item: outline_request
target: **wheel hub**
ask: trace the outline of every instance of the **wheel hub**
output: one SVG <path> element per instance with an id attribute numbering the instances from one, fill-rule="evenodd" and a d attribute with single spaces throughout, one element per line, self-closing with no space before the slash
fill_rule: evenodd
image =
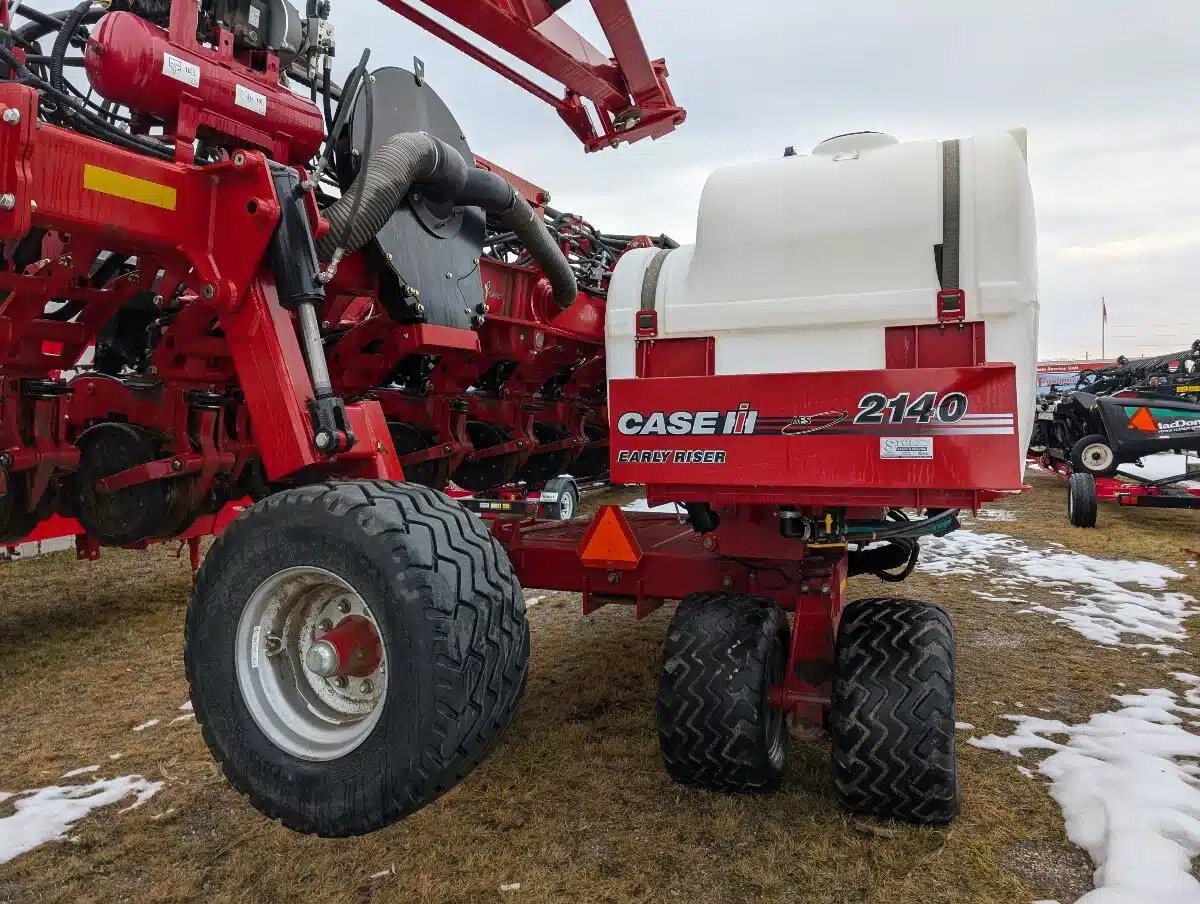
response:
<path id="1" fill-rule="evenodd" d="M 1082 456 L 1085 462 L 1093 469 L 1101 470 L 1110 466 L 1113 458 L 1113 451 L 1107 446 L 1098 443 L 1087 446 L 1084 451 Z"/>
<path id="2" fill-rule="evenodd" d="M 379 721 L 387 691 L 387 662 L 376 620 L 368 604 L 347 582 L 325 569 L 303 566 L 282 570 L 264 581 L 249 598 L 239 623 L 235 657 L 239 686 L 255 723 L 273 743 L 291 755 L 307 760 L 326 761 L 344 756 L 364 741 Z"/>

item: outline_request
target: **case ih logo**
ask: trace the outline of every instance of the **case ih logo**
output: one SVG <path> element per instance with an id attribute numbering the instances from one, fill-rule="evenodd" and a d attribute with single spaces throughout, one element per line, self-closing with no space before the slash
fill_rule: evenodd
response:
<path id="1" fill-rule="evenodd" d="M 736 410 L 724 412 L 716 411 L 693 411 L 655 412 L 645 415 L 638 412 L 628 412 L 619 417 L 617 425 L 619 433 L 630 436 L 683 435 L 705 436 L 717 435 L 753 434 L 759 413 L 748 402 L 740 404 Z"/>

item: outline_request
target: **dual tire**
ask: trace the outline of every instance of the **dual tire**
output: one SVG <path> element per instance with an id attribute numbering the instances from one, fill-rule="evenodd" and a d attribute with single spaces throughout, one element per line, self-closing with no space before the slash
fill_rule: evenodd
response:
<path id="1" fill-rule="evenodd" d="M 921 824 L 945 824 L 957 814 L 961 800 L 954 745 L 954 635 L 948 613 L 936 605 L 899 599 L 869 599 L 852 603 L 844 609 L 838 633 L 829 726 L 831 736 L 833 783 L 840 804 L 854 813 Z M 681 602 L 668 633 L 658 698 L 660 752 L 669 775 L 683 783 L 723 792 L 761 792 L 775 789 L 782 779 L 789 750 L 784 710 L 770 705 L 771 688 L 782 683 L 787 662 L 788 634 L 786 617 L 771 600 L 746 595 L 696 594 Z"/>

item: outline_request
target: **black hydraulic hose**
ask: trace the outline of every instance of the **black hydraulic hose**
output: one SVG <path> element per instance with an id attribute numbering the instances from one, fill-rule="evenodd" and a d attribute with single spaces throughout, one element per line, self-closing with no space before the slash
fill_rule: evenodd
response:
<path id="1" fill-rule="evenodd" d="M 521 194 L 500 176 L 484 169 L 472 169 L 467 176 L 466 183 L 457 197 L 458 204 L 481 207 L 489 213 L 497 215 L 502 225 L 521 242 L 550 282 L 556 302 L 564 309 L 575 302 L 578 292 L 576 276 L 570 264 L 545 224 Z"/>
<path id="2" fill-rule="evenodd" d="M 170 160 L 174 160 L 174 153 L 172 149 L 155 141 L 128 134 L 123 132 L 89 111 L 64 92 L 59 92 L 50 84 L 37 76 L 17 60 L 16 56 L 7 48 L 0 44 L 0 58 L 22 74 L 21 81 L 52 95 L 59 104 L 68 107 L 80 117 L 72 122 L 75 127 L 86 133 L 134 151 Z"/>
<path id="3" fill-rule="evenodd" d="M 372 79 L 369 77 L 363 80 L 363 87 L 365 103 L 365 137 L 362 164 L 364 169 L 370 165 L 374 135 L 374 116 L 372 90 Z M 358 220 L 365 191 L 365 181 L 361 186 L 357 180 L 352 189 L 355 193 L 355 197 L 338 239 L 337 248 L 345 250 L 348 241 L 354 224 Z M 338 253 L 335 248 L 334 255 Z"/>
<path id="4" fill-rule="evenodd" d="M 50 33 L 62 30 L 65 19 L 74 11 L 70 9 L 48 14 L 30 7 L 22 6 L 17 14 L 29 19 L 29 23 L 14 30 L 14 35 L 23 41 L 36 42 Z M 107 11 L 100 7 L 92 7 L 79 25 L 95 24 Z M 73 41 L 78 46 L 83 46 L 83 39 L 77 39 Z"/>
<path id="5" fill-rule="evenodd" d="M 365 246 L 384 226 L 400 206 L 413 184 L 428 179 L 439 181 L 456 180 L 460 188 L 466 177 L 466 164 L 458 152 L 437 138 L 419 132 L 395 134 L 373 151 L 350 189 L 323 212 L 332 229 L 318 242 L 318 254 L 328 261 L 340 246 L 347 254 Z"/>
<path id="6" fill-rule="evenodd" d="M 64 60 L 72 39 L 86 16 L 92 9 L 91 0 L 83 0 L 66 17 L 54 43 L 49 62 L 49 82 L 59 92 L 65 91 L 64 82 Z"/>

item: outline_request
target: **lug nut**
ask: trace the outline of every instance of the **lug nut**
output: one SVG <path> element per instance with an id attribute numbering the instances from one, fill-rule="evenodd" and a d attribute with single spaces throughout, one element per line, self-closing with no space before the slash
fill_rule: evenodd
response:
<path id="1" fill-rule="evenodd" d="M 283 640 L 279 636 L 271 634 L 267 637 L 265 643 L 265 651 L 268 656 L 276 655 L 283 650 Z"/>
<path id="2" fill-rule="evenodd" d="M 348 679 L 344 676 L 338 676 L 333 680 L 333 684 L 340 689 L 344 689 L 348 687 Z"/>
<path id="3" fill-rule="evenodd" d="M 8 124 L 13 125 L 19 124 L 21 120 L 21 115 L 18 109 L 10 107 L 3 112 L 3 121 Z"/>
<path id="4" fill-rule="evenodd" d="M 324 619 L 319 622 L 318 628 L 321 633 L 324 633 L 330 631 L 334 625 L 330 619 Z"/>
<path id="5" fill-rule="evenodd" d="M 349 600 L 344 599 L 339 602 L 337 607 L 340 612 L 344 614 L 350 613 L 352 606 Z"/>
<path id="6" fill-rule="evenodd" d="M 367 694 L 371 693 L 374 688 L 372 681 L 367 679 L 362 681 L 359 687 L 360 693 Z"/>

